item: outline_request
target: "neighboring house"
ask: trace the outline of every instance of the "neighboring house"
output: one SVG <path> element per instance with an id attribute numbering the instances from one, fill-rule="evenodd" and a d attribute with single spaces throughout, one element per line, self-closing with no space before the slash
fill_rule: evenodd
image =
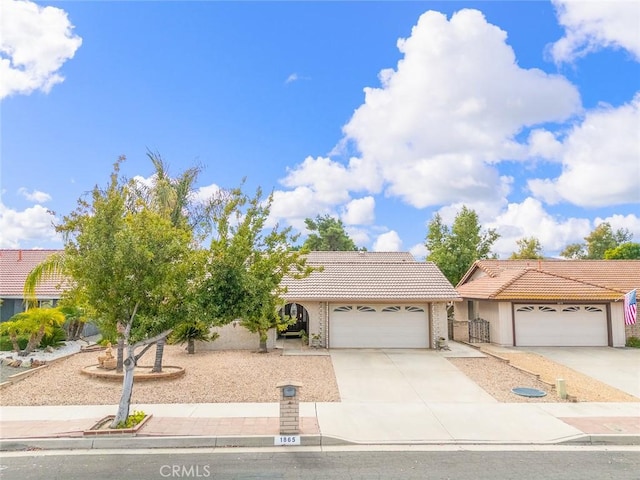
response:
<path id="1" fill-rule="evenodd" d="M 0 321 L 6 321 L 14 315 L 25 310 L 23 290 L 26 277 L 31 270 L 52 254 L 61 250 L 18 250 L 0 249 L 0 298 L 3 302 L 0 306 Z M 39 306 L 55 306 L 63 293 L 60 287 L 60 277 L 44 280 L 36 290 L 36 296 L 38 300 Z"/>
<path id="2" fill-rule="evenodd" d="M 310 252 L 307 257 L 307 265 L 323 268 L 300 280 L 288 278 L 284 281 L 287 291 L 284 296 L 287 303 L 284 313 L 289 313 L 292 303 L 296 305 L 297 328 L 303 328 L 318 346 L 330 348 L 434 348 L 439 337 L 447 338 L 447 303 L 459 300 L 459 295 L 435 264 L 428 262 L 417 262 L 409 252 Z"/>
<path id="3" fill-rule="evenodd" d="M 489 322 L 491 343 L 508 346 L 605 346 L 622 347 L 629 336 L 640 336 L 639 325 L 625 326 L 623 308 L 625 292 L 640 288 L 640 260 L 480 260 L 475 262 L 458 284 L 456 289 L 464 301 L 455 305 L 455 321 L 481 319 Z"/>

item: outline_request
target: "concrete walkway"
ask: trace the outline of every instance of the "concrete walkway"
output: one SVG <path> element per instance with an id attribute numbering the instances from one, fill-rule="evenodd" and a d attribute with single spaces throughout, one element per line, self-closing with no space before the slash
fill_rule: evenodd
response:
<path id="1" fill-rule="evenodd" d="M 502 403 L 337 403 L 303 403 L 300 407 L 301 445 L 372 444 L 508 444 L 593 443 L 640 444 L 640 403 L 561 404 L 531 403 L 506 404 Z M 117 406 L 2 407 L 0 425 L 1 432 L 0 449 L 51 448 L 121 448 L 122 444 L 132 447 L 274 446 L 274 437 L 279 436 L 278 403 L 243 404 L 191 404 L 169 405 L 147 404 L 133 406 L 153 416 L 134 436 L 87 436 L 82 434 L 105 416 L 116 412 Z"/>

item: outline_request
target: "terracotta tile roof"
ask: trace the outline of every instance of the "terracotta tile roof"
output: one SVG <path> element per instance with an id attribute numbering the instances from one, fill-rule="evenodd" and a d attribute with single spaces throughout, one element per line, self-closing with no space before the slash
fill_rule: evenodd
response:
<path id="1" fill-rule="evenodd" d="M 459 295 L 433 262 L 416 262 L 410 253 L 399 254 L 372 252 L 312 252 L 308 257 L 308 263 L 312 265 L 323 265 L 323 270 L 312 273 L 309 277 L 300 280 L 285 278 L 282 283 L 287 289 L 284 299 L 338 301 L 356 300 L 377 301 L 440 301 L 459 300 Z M 334 260 L 320 262 L 321 257 Z M 335 258 L 328 255 L 339 253 Z"/>
<path id="2" fill-rule="evenodd" d="M 475 263 L 465 275 L 456 288 L 461 296 L 467 298 L 505 300 L 618 300 L 627 292 L 635 288 L 640 290 L 640 260 L 480 260 Z"/>
<path id="3" fill-rule="evenodd" d="M 0 249 L 0 297 L 7 298 L 23 298 L 23 292 L 24 282 L 29 272 L 37 265 L 49 256 L 54 253 L 60 252 L 60 250 L 14 250 Z M 37 298 L 60 298 L 62 290 L 58 286 L 62 280 L 59 277 L 44 281 L 36 291 Z"/>

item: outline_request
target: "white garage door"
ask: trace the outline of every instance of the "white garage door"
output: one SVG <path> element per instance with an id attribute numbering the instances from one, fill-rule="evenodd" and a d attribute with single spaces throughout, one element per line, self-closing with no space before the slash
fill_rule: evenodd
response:
<path id="1" fill-rule="evenodd" d="M 601 305 L 515 305 L 515 334 L 516 346 L 608 346 L 607 324 L 605 307 Z"/>
<path id="2" fill-rule="evenodd" d="M 330 348 L 429 348 L 429 343 L 428 319 L 425 307 L 420 306 L 402 305 L 330 305 Z"/>

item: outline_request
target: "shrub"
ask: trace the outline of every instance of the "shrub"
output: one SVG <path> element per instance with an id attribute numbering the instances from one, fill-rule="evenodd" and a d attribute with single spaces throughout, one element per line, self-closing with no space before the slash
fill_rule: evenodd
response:
<path id="1" fill-rule="evenodd" d="M 132 428 L 139 424 L 145 418 L 146 414 L 142 411 L 137 410 L 130 414 L 125 422 L 120 422 L 116 428 L 123 429 L 128 428 Z"/>
<path id="2" fill-rule="evenodd" d="M 10 338 L 7 336 L 0 336 L 0 351 L 12 351 L 13 347 Z M 18 344 L 21 350 L 22 350 L 27 346 L 28 340 L 26 337 L 18 337 Z"/>
<path id="3" fill-rule="evenodd" d="M 59 326 L 55 326 L 53 330 L 50 334 L 45 334 L 42 339 L 39 345 L 40 348 L 45 348 L 49 347 L 56 348 L 62 345 L 66 339 L 67 335 L 65 329 Z"/>
<path id="4" fill-rule="evenodd" d="M 640 338 L 638 337 L 632 336 L 627 339 L 626 344 L 627 347 L 636 348 L 640 348 Z"/>

